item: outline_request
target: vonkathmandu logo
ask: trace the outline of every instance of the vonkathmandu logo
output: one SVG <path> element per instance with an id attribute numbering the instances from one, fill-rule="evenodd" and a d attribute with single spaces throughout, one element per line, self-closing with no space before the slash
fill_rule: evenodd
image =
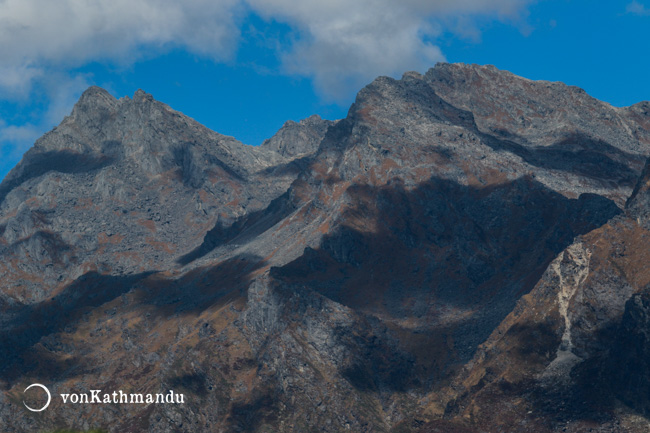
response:
<path id="1" fill-rule="evenodd" d="M 110 393 L 104 393 L 100 390 L 91 390 L 90 393 L 68 394 L 60 394 L 64 404 L 68 403 L 77 404 L 97 404 L 101 403 L 126 404 L 184 404 L 184 395 L 176 393 L 172 390 L 165 394 L 161 393 L 152 394 L 132 393 L 125 393 L 121 390 Z"/>
<path id="2" fill-rule="evenodd" d="M 126 393 L 120 390 L 107 393 L 100 390 L 91 390 L 87 393 L 65 393 L 59 394 L 63 404 L 184 404 L 184 394 L 177 393 L 170 389 L 167 393 Z M 39 412 L 43 411 L 50 405 L 52 398 L 51 394 L 48 388 L 41 384 L 36 383 L 27 387 L 24 392 L 32 388 L 41 388 L 47 395 L 47 402 L 39 409 L 27 405 L 23 400 L 23 403 L 27 409 L 33 412 Z"/>
<path id="3" fill-rule="evenodd" d="M 28 391 L 29 389 L 34 388 L 40 388 L 46 392 L 47 396 L 47 401 L 42 408 L 38 409 L 35 409 L 29 406 L 23 401 L 23 403 L 27 409 L 33 412 L 39 412 L 43 411 L 50 405 L 51 401 L 51 396 L 50 392 L 47 387 L 41 384 L 36 383 L 27 387 L 24 391 L 24 393 Z"/>

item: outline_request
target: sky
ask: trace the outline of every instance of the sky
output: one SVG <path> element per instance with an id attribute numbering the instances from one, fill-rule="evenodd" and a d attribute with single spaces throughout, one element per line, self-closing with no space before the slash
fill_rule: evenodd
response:
<path id="1" fill-rule="evenodd" d="M 380 74 L 399 78 L 406 71 L 414 70 L 423 73 L 440 61 L 490 64 L 528 78 L 561 81 L 584 88 L 590 95 L 619 107 L 650 99 L 650 49 L 650 0 L 429 0 L 223 0 L 0 0 L 0 180 L 4 177 L 36 139 L 62 121 L 86 87 L 97 84 L 119 98 L 141 89 L 212 129 L 255 146 L 273 135 L 288 119 L 297 121 L 316 113 L 328 119 L 344 118 L 358 91 Z"/>

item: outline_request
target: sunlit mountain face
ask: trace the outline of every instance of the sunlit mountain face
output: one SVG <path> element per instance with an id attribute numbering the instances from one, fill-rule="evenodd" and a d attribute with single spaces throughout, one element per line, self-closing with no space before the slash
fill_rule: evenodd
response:
<path id="1" fill-rule="evenodd" d="M 289 122 L 260 146 L 249 146 L 207 128 L 141 91 L 118 100 L 99 87 L 89 88 L 61 124 L 40 138 L 0 185 L 0 418 L 3 432 L 103 429 L 112 432 L 544 432 L 646 432 L 650 410 L 650 341 L 649 198 L 650 106 L 646 102 L 619 109 L 563 83 L 528 80 L 490 66 L 439 64 L 425 74 L 406 72 L 400 80 L 381 76 L 360 91 L 346 118 L 331 122 L 316 116 Z M 52 399 L 42 413 L 29 410 L 45 405 L 45 391 L 27 387 L 36 382 L 49 390 Z"/>

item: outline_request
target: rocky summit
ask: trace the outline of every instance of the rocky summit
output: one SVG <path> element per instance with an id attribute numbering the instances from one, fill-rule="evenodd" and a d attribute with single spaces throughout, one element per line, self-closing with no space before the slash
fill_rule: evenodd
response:
<path id="1" fill-rule="evenodd" d="M 382 76 L 360 91 L 346 118 L 334 122 L 313 116 L 299 122 L 289 121 L 272 137 L 256 148 L 210 130 L 141 91 L 118 100 L 98 87 L 89 88 L 61 124 L 38 140 L 0 185 L 0 424 L 3 433 L 100 429 L 110 432 L 384 432 L 388 433 L 571 432 L 647 432 L 650 425 L 650 223 L 650 102 L 619 108 L 592 98 L 583 90 L 560 83 L 528 80 L 490 66 L 439 64 L 423 75 L 409 71 L 399 80 Z M 44 392 L 24 390 L 33 383 L 44 384 L 53 396 L 46 411 L 28 411 L 44 405 Z M 183 403 L 156 400 L 183 395 Z M 136 401 L 120 402 L 120 395 L 136 395 Z"/>

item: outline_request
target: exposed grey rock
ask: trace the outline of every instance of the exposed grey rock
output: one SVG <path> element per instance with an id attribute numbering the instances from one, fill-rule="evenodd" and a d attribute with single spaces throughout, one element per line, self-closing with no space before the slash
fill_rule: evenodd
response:
<path id="1" fill-rule="evenodd" d="M 246 146 L 231 138 L 213 132 L 157 101 L 143 91 L 137 91 L 132 100 L 127 97 L 117 100 L 101 88 L 91 87 L 82 96 L 70 115 L 56 128 L 41 138 L 0 186 L 0 223 L 5 244 L 0 249 L 10 250 L 23 259 L 20 266 L 6 264 L 5 275 L 17 275 L 24 272 L 35 277 L 32 282 L 21 278 L 13 281 L 26 288 L 20 300 L 26 302 L 39 301 L 48 293 L 91 269 L 108 269 L 117 274 L 176 268 L 175 258 L 197 245 L 207 228 L 220 218 L 233 220 L 241 215 L 264 208 L 271 200 L 284 192 L 297 174 L 292 172 L 275 173 L 272 167 L 285 165 L 290 160 L 269 149 Z M 38 233 L 50 233 L 61 245 L 55 251 L 42 245 L 43 236 Z M 56 257 L 67 250 L 70 258 Z M 35 261 L 23 260 L 30 252 Z M 46 269 L 39 263 L 49 263 Z"/>
<path id="2" fill-rule="evenodd" d="M 305 156 L 314 153 L 317 149 L 328 128 L 337 122 L 322 119 L 317 115 L 313 115 L 297 123 L 290 120 L 286 122 L 280 130 L 272 137 L 263 142 L 261 146 L 279 152 L 283 157 L 293 158 Z"/>
<path id="3" fill-rule="evenodd" d="M 568 398 L 535 394 L 584 392 L 585 374 L 603 370 L 612 335 L 628 301 L 645 277 L 632 278 L 626 251 L 640 251 L 644 213 L 643 186 L 634 189 L 650 150 L 649 121 L 645 102 L 619 110 L 563 84 L 529 81 L 491 67 L 444 64 L 423 75 L 407 72 L 400 81 L 382 76 L 361 91 L 345 119 L 333 123 L 313 116 L 298 123 L 290 122 L 260 147 L 252 147 L 209 130 L 142 92 L 117 100 L 100 88 L 90 88 L 60 125 L 40 139 L 0 186 L 0 275 L 3 281 L 0 302 L 1 397 L 20 391 L 28 377 L 46 381 L 53 389 L 128 386 L 143 390 L 177 389 L 187 393 L 189 404 L 177 407 L 76 407 L 57 404 L 51 414 L 35 420 L 0 398 L 0 415 L 12 430 L 101 427 L 116 431 L 182 432 L 279 431 L 438 431 L 424 421 L 445 415 L 457 431 L 492 431 L 486 426 L 501 425 L 508 431 L 555 431 L 565 421 L 578 432 L 593 402 L 561 411 Z M 630 420 L 607 406 L 599 428 Z M 527 415 L 529 409 L 552 408 L 535 419 Z M 546 386 L 559 377 L 563 386 Z"/>

